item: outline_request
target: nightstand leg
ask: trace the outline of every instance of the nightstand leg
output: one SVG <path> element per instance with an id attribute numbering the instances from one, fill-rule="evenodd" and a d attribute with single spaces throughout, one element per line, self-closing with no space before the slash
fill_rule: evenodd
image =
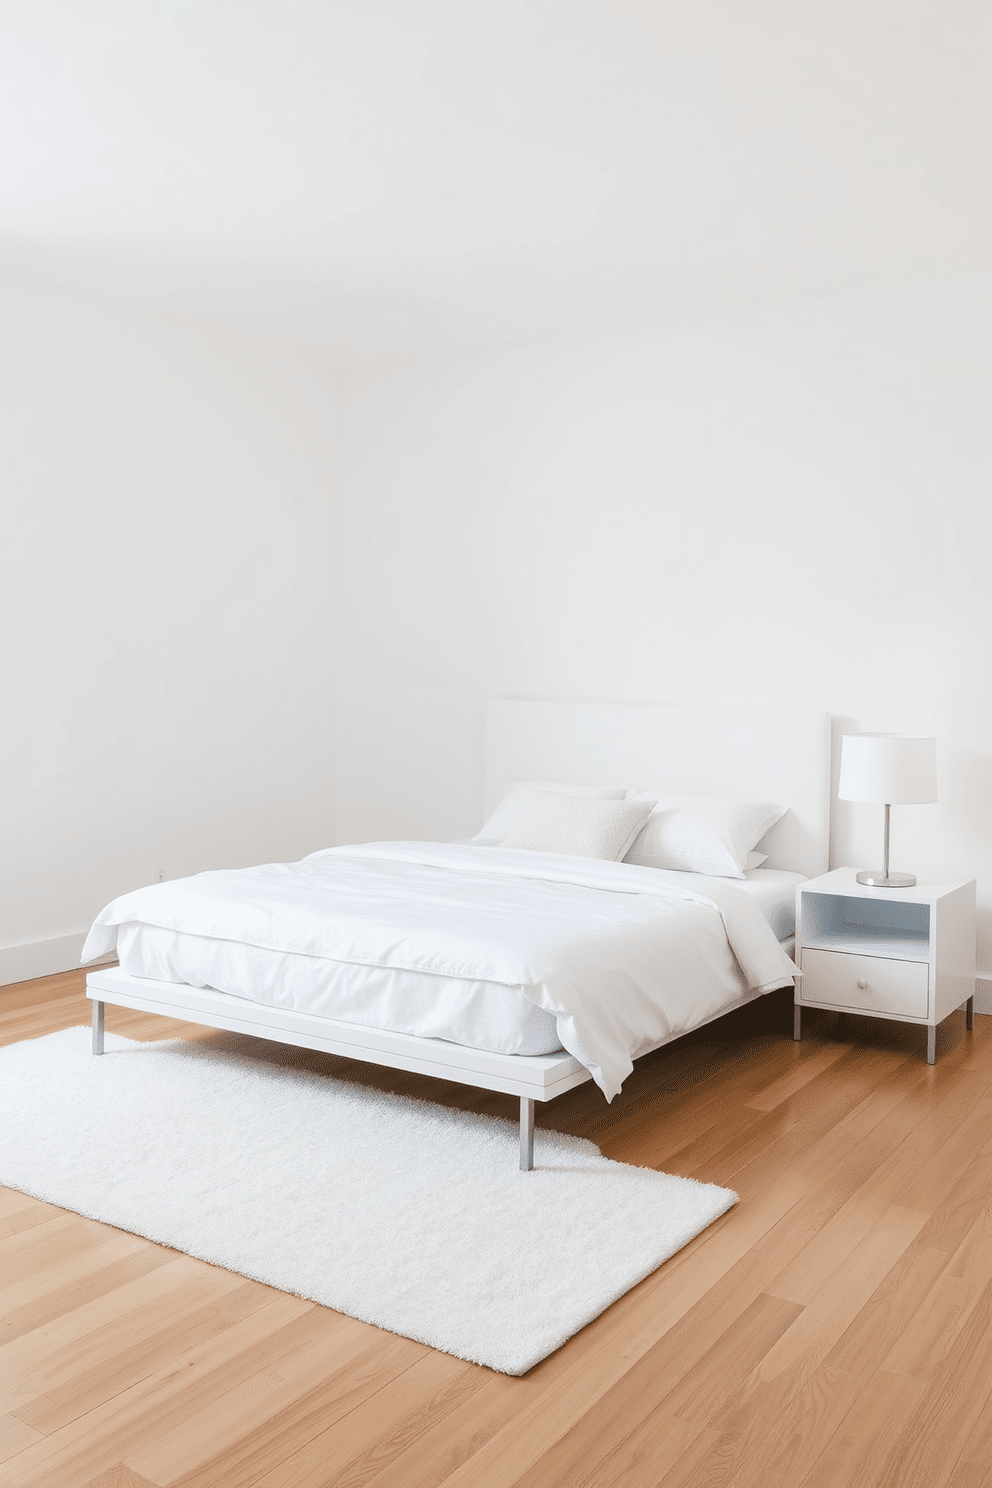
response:
<path id="1" fill-rule="evenodd" d="M 794 1041 L 801 1041 L 801 1004 L 794 1004 Z"/>
<path id="2" fill-rule="evenodd" d="M 936 1028 L 934 1025 L 929 1025 L 928 1030 L 927 1053 L 927 1062 L 931 1065 L 935 1064 Z"/>
<path id="3" fill-rule="evenodd" d="M 965 1006 L 966 1010 L 966 1029 L 970 1031 L 974 1029 L 974 995 L 967 999 Z"/>

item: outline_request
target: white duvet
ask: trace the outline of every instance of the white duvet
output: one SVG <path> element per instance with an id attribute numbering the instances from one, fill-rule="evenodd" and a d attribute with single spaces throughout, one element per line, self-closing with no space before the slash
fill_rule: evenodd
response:
<path id="1" fill-rule="evenodd" d="M 145 925 L 227 945 L 252 947 L 334 963 L 347 976 L 385 979 L 386 986 L 409 973 L 451 982 L 512 989 L 554 1018 L 562 1046 L 586 1067 L 609 1100 L 618 1092 L 637 1055 L 711 1019 L 750 991 L 756 995 L 792 981 L 796 968 L 779 945 L 758 905 L 731 882 L 698 890 L 649 868 L 530 851 L 428 843 L 381 843 L 323 850 L 295 863 L 216 871 L 136 890 L 115 900 L 98 915 L 82 951 L 83 962 L 113 951 L 129 926 Z M 237 993 L 263 1001 L 250 986 Z"/>

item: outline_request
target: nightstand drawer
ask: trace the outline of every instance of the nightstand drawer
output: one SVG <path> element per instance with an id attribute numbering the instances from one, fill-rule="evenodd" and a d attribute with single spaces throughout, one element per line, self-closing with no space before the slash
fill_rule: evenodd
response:
<path id="1" fill-rule="evenodd" d="M 889 960 L 877 957 L 804 948 L 802 952 L 803 981 L 801 997 L 803 1003 L 822 1003 L 913 1018 L 927 1019 L 929 1011 L 929 967 L 926 962 Z"/>

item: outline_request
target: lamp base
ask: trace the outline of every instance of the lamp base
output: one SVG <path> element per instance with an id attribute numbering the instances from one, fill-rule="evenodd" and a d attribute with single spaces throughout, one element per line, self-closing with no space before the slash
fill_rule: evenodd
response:
<path id="1" fill-rule="evenodd" d="M 886 874 L 881 870 L 865 870 L 857 874 L 857 882 L 863 885 L 890 888 L 904 888 L 913 886 L 918 882 L 915 875 L 903 873 L 892 873 Z"/>

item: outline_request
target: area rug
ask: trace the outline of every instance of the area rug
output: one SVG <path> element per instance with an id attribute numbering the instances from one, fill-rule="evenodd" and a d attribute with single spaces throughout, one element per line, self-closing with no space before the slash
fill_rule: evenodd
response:
<path id="1" fill-rule="evenodd" d="M 108 1034 L 105 1057 L 91 1056 L 89 1029 L 74 1028 L 0 1049 L 0 1183 L 506 1374 L 523 1375 L 737 1202 L 729 1190 L 608 1160 L 588 1140 L 537 1129 L 534 1172 L 519 1172 L 516 1124 L 362 1087 L 289 1062 L 307 1055 L 227 1034 L 201 1042 L 138 1043 Z"/>

